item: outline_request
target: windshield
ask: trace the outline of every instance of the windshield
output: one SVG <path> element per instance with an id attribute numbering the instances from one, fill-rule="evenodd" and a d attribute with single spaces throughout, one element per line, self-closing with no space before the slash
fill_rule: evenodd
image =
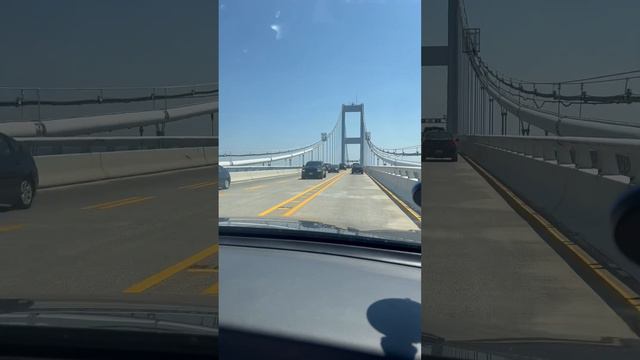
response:
<path id="1" fill-rule="evenodd" d="M 168 324 L 166 332 L 188 333 L 198 326 L 217 327 L 217 225 L 209 220 L 217 212 L 216 188 L 217 124 L 212 123 L 213 105 L 217 103 L 217 29 L 218 1 L 195 1 L 186 6 L 178 1 L 137 1 L 81 2 L 66 1 L 4 2 L 0 17 L 0 27 L 7 49 L 0 58 L 0 74 L 0 132 L 14 138 L 24 150 L 19 152 L 0 138 L 0 325 L 48 326 L 99 327 L 102 320 L 111 329 L 126 329 L 144 323 L 145 331 L 156 332 Z M 65 313 L 74 313 L 73 320 L 65 321 Z M 59 321 L 48 315 L 54 308 Z"/>
<path id="2" fill-rule="evenodd" d="M 257 224 L 275 224 L 274 219 L 313 222 L 318 242 L 328 230 L 352 239 L 370 236 L 372 245 L 381 236 L 389 239 L 415 243 L 420 241 L 420 208 L 412 199 L 411 190 L 420 180 L 420 129 L 419 2 L 341 1 L 259 1 L 241 0 L 226 4 L 221 21 L 220 71 L 224 95 L 220 107 L 220 163 L 225 165 L 231 175 L 230 187 L 220 192 L 219 218 L 222 226 L 262 227 Z M 399 183 L 392 180 L 400 171 L 411 175 Z M 365 170 L 352 172 L 352 166 Z"/>
<path id="3" fill-rule="evenodd" d="M 610 211 L 618 198 L 631 189 L 637 189 L 638 179 L 631 169 L 634 155 L 640 148 L 640 69 L 639 34 L 634 24 L 640 9 L 638 1 L 533 1 L 523 0 L 455 1 L 423 0 L 422 43 L 424 52 L 422 78 L 424 202 L 422 291 L 423 297 L 423 350 L 428 354 L 464 359 L 640 359 L 640 266 L 627 258 L 614 242 Z M 455 139 L 451 144 L 439 139 Z"/>

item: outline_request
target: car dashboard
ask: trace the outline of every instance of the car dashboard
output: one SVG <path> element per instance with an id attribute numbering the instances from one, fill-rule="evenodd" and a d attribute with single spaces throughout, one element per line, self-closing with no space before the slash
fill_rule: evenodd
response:
<path id="1" fill-rule="evenodd" d="M 321 233 L 316 241 L 249 236 L 234 233 L 225 235 L 221 227 L 220 246 L 220 283 L 223 290 L 220 294 L 220 357 L 225 358 L 245 359 L 252 358 L 306 359 L 335 358 L 356 359 L 377 358 L 419 359 L 421 334 L 420 321 L 420 253 L 323 242 Z"/>

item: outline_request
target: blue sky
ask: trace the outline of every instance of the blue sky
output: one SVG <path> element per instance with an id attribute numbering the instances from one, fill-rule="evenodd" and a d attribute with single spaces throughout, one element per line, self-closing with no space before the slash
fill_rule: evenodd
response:
<path id="1" fill-rule="evenodd" d="M 417 145 L 420 141 L 420 3 L 416 0 L 391 1 L 377 0 L 261 0 L 221 0 L 220 8 L 220 151 L 236 153 L 301 147 L 319 140 L 320 133 L 330 131 L 339 117 L 341 104 L 356 101 L 365 103 L 365 117 L 374 142 L 383 147 Z"/>
<path id="2" fill-rule="evenodd" d="M 559 81 L 611 73 L 640 69 L 640 27 L 638 21 L 640 14 L 640 1 L 634 0 L 485 0 L 481 1 L 465 0 L 469 26 L 481 29 L 481 45 L 480 54 L 489 65 L 507 75 L 533 81 Z M 426 45 L 447 45 L 447 0 L 427 0 L 423 3 L 424 11 L 422 42 Z M 426 86 L 425 91 L 426 100 L 423 104 L 424 113 L 429 116 L 438 116 L 445 112 L 446 102 L 446 70 L 442 68 L 429 68 L 425 75 Z M 627 121 L 640 121 L 637 116 L 640 111 L 639 105 L 584 106 L 585 115 Z M 640 89 L 640 80 L 636 80 L 631 84 L 636 94 Z M 623 83 L 614 90 L 622 92 Z M 603 88 L 591 88 L 593 93 Z"/>

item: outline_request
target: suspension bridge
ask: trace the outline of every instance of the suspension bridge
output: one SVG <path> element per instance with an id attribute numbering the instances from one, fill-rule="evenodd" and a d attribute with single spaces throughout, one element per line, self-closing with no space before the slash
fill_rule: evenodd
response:
<path id="1" fill-rule="evenodd" d="M 421 169 L 419 145 L 401 149 L 385 149 L 375 145 L 372 133 L 368 130 L 365 118 L 364 104 L 352 104 L 341 105 L 338 119 L 329 132 L 318 134 L 319 141 L 307 146 L 272 153 L 252 154 L 221 154 L 219 163 L 231 171 L 232 185 L 229 190 L 221 192 L 219 202 L 220 218 L 287 218 L 308 221 L 314 221 L 339 227 L 356 229 L 363 232 L 397 237 L 420 242 L 419 232 L 421 218 L 419 206 L 413 202 L 411 190 L 421 179 Z M 315 180 L 301 180 L 300 167 L 309 161 L 319 161 L 330 164 L 360 163 L 365 169 L 365 176 L 350 175 L 349 171 L 328 174 L 327 178 Z M 359 114 L 359 130 L 356 136 L 347 136 L 347 113 Z M 358 154 L 348 153 L 349 145 L 358 146 Z"/>
<path id="2" fill-rule="evenodd" d="M 618 251 L 611 236 L 608 211 L 621 194 L 638 184 L 640 163 L 640 124 L 630 119 L 609 119 L 592 115 L 599 106 L 608 109 L 637 106 L 640 101 L 637 90 L 640 71 L 619 71 L 576 79 L 541 82 L 525 81 L 492 67 L 480 56 L 480 28 L 470 27 L 463 0 L 448 0 L 448 39 L 446 45 L 423 44 L 422 66 L 446 68 L 446 127 L 459 138 L 459 151 L 463 156 L 458 163 L 423 163 L 424 182 L 423 210 L 426 214 L 423 223 L 423 349 L 437 343 L 440 354 L 446 353 L 446 341 L 475 343 L 469 351 L 494 350 L 501 353 L 554 358 L 561 349 L 582 352 L 579 346 L 569 345 L 568 341 L 583 341 L 599 346 L 614 338 L 635 343 L 640 333 L 637 325 L 640 318 L 640 268 Z M 622 345 L 617 349 L 602 350 L 596 357 L 624 348 L 637 355 L 635 345 Z"/>

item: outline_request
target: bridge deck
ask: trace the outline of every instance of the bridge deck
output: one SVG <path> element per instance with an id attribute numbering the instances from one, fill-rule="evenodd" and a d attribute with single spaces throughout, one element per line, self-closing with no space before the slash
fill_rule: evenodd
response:
<path id="1" fill-rule="evenodd" d="M 19 296 L 36 299 L 142 301 L 161 304 L 184 303 L 217 307 L 217 263 L 216 206 L 217 186 L 214 167 L 45 190 L 39 193 L 31 210 L 0 211 L 0 227 L 9 231 L 0 231 L 0 293 L 14 297 Z"/>
<path id="2" fill-rule="evenodd" d="M 458 163 L 432 162 L 423 163 L 424 179 L 423 230 L 423 332 L 450 340 L 533 341 L 557 341 L 576 340 L 607 344 L 607 338 L 638 339 L 636 335 L 619 315 L 565 260 L 521 217 L 508 204 L 463 158 Z"/>
<path id="3" fill-rule="evenodd" d="M 246 182 L 233 183 L 230 189 L 221 192 L 219 208 L 221 217 L 273 217 L 315 221 L 346 228 L 350 227 L 371 233 L 384 233 L 388 236 L 401 235 L 414 241 L 419 241 L 419 226 L 379 188 L 373 180 L 366 175 L 352 175 L 349 170 L 336 174 L 328 174 L 327 179 L 301 179 L 299 174 Z"/>

